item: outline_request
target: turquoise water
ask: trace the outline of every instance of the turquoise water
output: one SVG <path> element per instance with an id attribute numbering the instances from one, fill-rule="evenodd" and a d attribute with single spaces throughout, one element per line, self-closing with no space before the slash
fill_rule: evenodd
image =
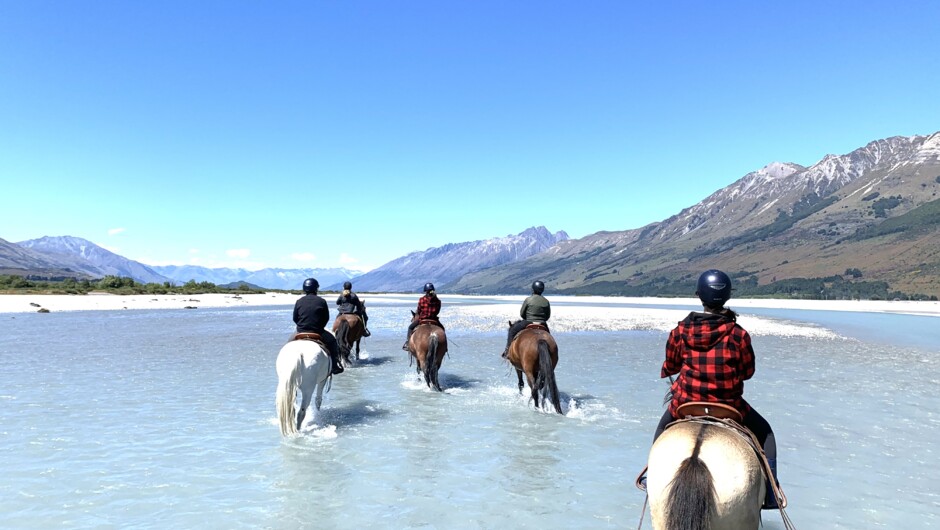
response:
<path id="1" fill-rule="evenodd" d="M 666 332 L 654 329 L 556 332 L 561 354 L 557 375 L 566 416 L 536 411 L 515 389 L 515 376 L 498 357 L 504 342 L 504 328 L 448 302 L 443 313 L 452 349 L 442 369 L 443 394 L 431 392 L 417 378 L 400 348 L 411 305 L 371 307 L 373 337 L 362 341 L 366 359 L 335 379 L 322 409 L 301 437 L 281 438 L 274 418 L 275 356 L 291 329 L 290 308 L 171 310 L 0 315 L 0 449 L 4 463 L 0 483 L 0 528 L 636 528 L 644 498 L 631 484 L 644 462 L 666 387 L 658 377 Z M 938 349 L 921 335 L 905 340 L 927 317 L 840 315 L 806 311 L 769 314 L 795 327 L 825 325 L 839 337 L 754 336 L 759 369 L 745 395 L 774 426 L 780 448 L 781 480 L 791 502 L 788 512 L 798 528 L 931 528 L 939 524 L 940 497 L 937 431 L 940 421 Z M 765 511 L 765 528 L 783 528 L 777 516 Z"/>

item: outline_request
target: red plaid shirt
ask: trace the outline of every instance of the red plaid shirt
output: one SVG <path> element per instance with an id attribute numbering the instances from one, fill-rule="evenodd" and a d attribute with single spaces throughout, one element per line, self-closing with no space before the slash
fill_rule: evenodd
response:
<path id="1" fill-rule="evenodd" d="M 441 302 L 437 295 L 433 296 L 429 294 L 422 296 L 419 300 L 416 315 L 419 320 L 424 319 L 432 319 L 437 320 L 441 307 Z"/>
<path id="2" fill-rule="evenodd" d="M 743 382 L 753 376 L 755 369 L 755 358 L 749 334 L 732 319 L 726 316 L 708 313 L 692 312 L 670 332 L 666 347 L 666 359 L 662 366 L 661 377 L 680 374 L 671 387 L 673 395 L 669 408 L 670 413 L 675 417 L 677 406 L 692 401 L 717 402 L 733 406 L 744 415 L 751 408 L 743 398 Z"/>

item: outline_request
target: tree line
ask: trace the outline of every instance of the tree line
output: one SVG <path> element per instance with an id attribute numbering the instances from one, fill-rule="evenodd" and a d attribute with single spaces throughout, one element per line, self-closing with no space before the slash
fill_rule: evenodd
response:
<path id="1" fill-rule="evenodd" d="M 203 294 L 208 293 L 249 294 L 262 293 L 266 291 L 253 288 L 244 283 L 229 287 L 218 286 L 208 281 L 198 282 L 191 280 L 181 285 L 175 285 L 169 282 L 157 283 L 141 283 L 127 277 L 109 275 L 97 280 L 66 278 L 39 278 L 28 276 L 0 275 L 0 292 L 9 294 L 24 293 L 67 294 L 87 294 L 91 292 L 105 292 L 124 295 L 139 294 Z"/>

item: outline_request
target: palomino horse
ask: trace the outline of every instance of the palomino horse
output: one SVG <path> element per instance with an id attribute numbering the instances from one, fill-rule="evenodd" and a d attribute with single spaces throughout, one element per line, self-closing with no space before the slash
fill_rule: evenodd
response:
<path id="1" fill-rule="evenodd" d="M 524 386 L 522 373 L 525 373 L 536 408 L 539 408 L 539 395 L 541 392 L 543 407 L 548 401 L 552 404 L 557 413 L 562 414 L 559 394 L 554 374 L 554 369 L 558 361 L 558 350 L 556 342 L 549 332 L 544 327 L 533 324 L 520 331 L 509 347 L 508 360 L 517 371 L 519 391 L 523 391 Z"/>
<path id="2" fill-rule="evenodd" d="M 422 320 L 410 337 L 408 345 L 411 358 L 417 360 L 417 370 L 419 374 L 423 374 L 429 388 L 433 387 L 436 391 L 442 391 L 438 378 L 439 370 L 448 349 L 448 344 L 444 328 L 435 320 Z M 413 323 L 417 318 L 413 310 Z"/>
<path id="3" fill-rule="evenodd" d="M 281 348 L 276 361 L 276 371 L 279 379 L 276 394 L 276 408 L 282 435 L 286 436 L 298 432 L 304 419 L 307 408 L 310 404 L 312 395 L 316 390 L 315 407 L 319 411 L 322 401 L 322 395 L 325 384 L 330 379 L 332 364 L 325 345 L 313 340 L 301 340 L 290 341 Z M 302 393 L 301 404 L 295 415 L 295 399 L 298 386 Z M 314 334 L 298 334 L 299 335 L 317 336 Z"/>
<path id="4" fill-rule="evenodd" d="M 765 470 L 751 440 L 733 424 L 710 418 L 691 418 L 674 423 L 663 432 L 652 446 L 648 460 L 647 487 L 653 528 L 657 530 L 676 530 L 757 529 L 760 524 L 760 515 L 765 493 Z"/>
<path id="5" fill-rule="evenodd" d="M 345 366 L 349 364 L 352 346 L 355 345 L 356 360 L 360 360 L 360 342 L 365 330 L 362 319 L 358 315 L 346 313 L 347 314 L 338 314 L 333 325 L 332 330 L 337 340 Z"/>

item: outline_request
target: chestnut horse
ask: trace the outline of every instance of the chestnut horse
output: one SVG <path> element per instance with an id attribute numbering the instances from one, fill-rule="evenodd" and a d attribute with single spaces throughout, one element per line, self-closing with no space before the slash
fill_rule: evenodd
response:
<path id="1" fill-rule="evenodd" d="M 408 345 L 410 354 L 409 361 L 413 358 L 417 361 L 417 370 L 419 374 L 423 374 L 429 388 L 433 387 L 436 391 L 442 391 L 438 378 L 438 373 L 444 357 L 448 349 L 448 344 L 444 328 L 436 320 L 422 320 L 420 324 L 415 328 L 409 340 Z M 412 322 L 417 320 L 416 314 L 412 310 Z"/>
<path id="2" fill-rule="evenodd" d="M 557 413 L 562 414 L 558 388 L 555 380 L 554 369 L 558 361 L 558 350 L 556 342 L 546 328 L 536 325 L 530 325 L 518 333 L 510 346 L 507 359 L 517 371 L 519 391 L 522 393 L 524 386 L 522 374 L 525 373 L 536 408 L 539 408 L 539 394 L 541 393 L 543 407 L 549 401 Z"/>
<path id="3" fill-rule="evenodd" d="M 337 340 L 344 366 L 349 364 L 352 346 L 355 345 L 356 360 L 360 360 L 360 342 L 365 330 L 362 318 L 355 314 L 343 313 L 345 314 L 338 314 L 333 325 L 332 330 Z"/>

